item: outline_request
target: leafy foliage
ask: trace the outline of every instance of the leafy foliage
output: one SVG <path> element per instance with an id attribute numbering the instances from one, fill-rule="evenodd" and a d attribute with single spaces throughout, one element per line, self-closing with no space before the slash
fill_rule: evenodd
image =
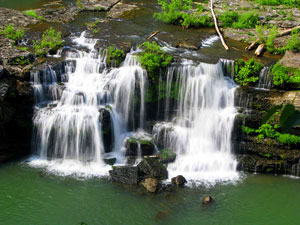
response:
<path id="1" fill-rule="evenodd" d="M 126 55 L 125 55 L 124 51 L 115 47 L 111 46 L 108 49 L 108 53 L 107 58 L 106 60 L 107 64 L 111 64 L 114 63 L 116 67 L 119 67 L 121 63 L 125 58 Z"/>
<path id="2" fill-rule="evenodd" d="M 273 84 L 276 86 L 281 86 L 283 87 L 289 85 L 295 88 L 299 88 L 300 86 L 300 69 L 290 68 L 282 66 L 281 66 L 279 62 L 278 62 L 273 66 L 272 70 L 273 78 Z"/>
<path id="3" fill-rule="evenodd" d="M 44 32 L 42 36 L 42 40 L 40 42 L 38 41 L 34 41 L 33 47 L 36 55 L 45 55 L 49 52 L 51 53 L 55 53 L 63 44 L 63 43 L 60 32 L 57 32 L 51 27 Z"/>
<path id="4" fill-rule="evenodd" d="M 223 23 L 223 25 L 224 27 L 228 27 L 232 26 L 233 23 L 238 21 L 239 16 L 237 12 L 233 11 L 226 11 L 226 12 L 219 16 L 219 18 Z"/>
<path id="5" fill-rule="evenodd" d="M 278 105 L 280 106 L 275 106 L 270 109 L 263 118 L 262 122 L 263 124 L 267 122 L 278 110 L 282 109 L 282 105 Z"/>
<path id="6" fill-rule="evenodd" d="M 299 52 L 300 50 L 300 34 L 298 29 L 292 31 L 292 36 L 288 41 L 287 45 L 285 47 L 286 50 L 294 51 L 295 52 Z"/>
<path id="7" fill-rule="evenodd" d="M 200 15 L 202 14 L 204 10 L 203 6 L 199 5 L 197 7 L 197 11 L 192 13 L 186 11 L 192 10 L 192 6 L 193 0 L 170 0 L 172 1 L 164 0 L 158 0 L 158 4 L 161 5 L 162 11 L 162 12 L 154 14 L 154 18 L 155 18 L 162 21 L 166 23 L 177 24 L 181 25 L 186 28 L 191 27 L 211 26 L 211 18 L 207 15 Z"/>
<path id="8" fill-rule="evenodd" d="M 257 62 L 256 62 L 253 58 L 248 61 L 243 61 L 245 60 L 240 59 L 235 62 L 235 81 L 241 85 L 243 86 L 245 85 L 252 84 L 258 81 L 259 77 L 259 74 L 263 66 L 262 64 Z"/>
<path id="9" fill-rule="evenodd" d="M 298 0 L 254 0 L 258 3 L 262 5 L 283 5 L 296 6 L 300 6 L 300 1 Z"/>
<path id="10" fill-rule="evenodd" d="M 14 25 L 12 24 L 10 24 L 6 26 L 4 30 L 0 31 L 0 35 L 5 35 L 6 38 L 13 40 L 16 42 L 21 40 L 24 36 L 24 30 L 23 28 L 19 29 L 15 29 Z"/>
<path id="11" fill-rule="evenodd" d="M 151 42 L 144 42 L 143 44 L 139 46 L 139 47 L 143 49 L 144 51 L 138 54 L 138 59 L 144 69 L 146 69 L 150 78 L 154 80 L 158 79 L 159 70 L 162 68 L 163 69 L 170 65 L 170 64 L 173 60 L 173 57 L 162 50 L 160 46 L 155 42 L 149 43 Z"/>
<path id="12" fill-rule="evenodd" d="M 42 20 L 43 20 L 45 19 L 41 16 L 37 15 L 37 13 L 33 10 L 26 10 L 28 11 L 24 11 L 24 13 L 25 15 L 30 16 L 37 19 Z"/>
<path id="13" fill-rule="evenodd" d="M 232 26 L 232 27 L 236 29 L 251 28 L 255 27 L 259 22 L 259 18 L 257 14 L 255 12 L 251 11 L 250 12 L 242 14 L 238 17 L 238 21 L 233 23 Z"/>

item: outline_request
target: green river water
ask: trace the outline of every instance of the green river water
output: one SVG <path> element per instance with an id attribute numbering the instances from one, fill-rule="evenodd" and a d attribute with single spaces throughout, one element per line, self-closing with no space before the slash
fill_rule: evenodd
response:
<path id="1" fill-rule="evenodd" d="M 279 176 L 253 175 L 244 175 L 243 179 L 235 184 L 221 184 L 210 188 L 200 187 L 178 189 L 176 192 L 153 195 L 146 193 L 143 189 L 116 185 L 105 179 L 94 178 L 87 180 L 81 180 L 69 177 L 59 177 L 43 173 L 40 169 L 32 168 L 23 163 L 13 163 L 0 167 L 0 225 L 78 225 L 84 222 L 89 225 L 108 224 L 165 224 L 191 225 L 196 224 L 235 224 L 264 225 L 268 224 L 285 225 L 299 224 L 300 194 L 300 180 Z M 204 194 L 211 194 L 215 200 L 213 204 L 208 206 L 202 205 L 201 200 Z"/>

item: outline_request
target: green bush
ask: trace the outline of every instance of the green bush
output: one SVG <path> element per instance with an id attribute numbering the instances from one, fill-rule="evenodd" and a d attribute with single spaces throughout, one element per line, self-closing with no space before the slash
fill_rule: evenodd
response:
<path id="1" fill-rule="evenodd" d="M 170 64 L 173 60 L 173 57 L 162 50 L 160 46 L 155 42 L 149 43 L 151 42 L 144 42 L 143 44 L 139 46 L 139 47 L 143 49 L 144 51 L 138 54 L 138 59 L 144 69 L 146 69 L 150 78 L 154 80 L 158 79 L 159 70 L 162 68 L 163 69 L 170 65 Z"/>
<path id="2" fill-rule="evenodd" d="M 63 41 L 61 37 L 61 33 L 59 32 L 57 32 L 51 27 L 44 32 L 42 36 L 42 40 L 40 41 L 34 41 L 33 46 L 36 55 L 46 55 L 49 51 L 51 54 L 55 54 L 55 53 L 59 48 L 63 46 Z"/>
<path id="3" fill-rule="evenodd" d="M 237 29 L 252 28 L 256 26 L 259 22 L 259 20 L 258 15 L 254 12 L 250 11 L 252 12 L 245 13 L 239 16 L 238 21 L 233 23 L 232 26 L 233 28 Z"/>
<path id="4" fill-rule="evenodd" d="M 296 6 L 296 7 L 300 6 L 300 1 L 298 0 L 254 0 L 258 3 L 262 5 L 283 5 Z"/>
<path id="5" fill-rule="evenodd" d="M 23 28 L 19 29 L 15 29 L 13 24 L 10 24 L 6 26 L 4 30 L 0 31 L 0 35 L 5 35 L 6 38 L 13 40 L 16 42 L 20 40 L 24 37 L 24 30 Z"/>
<path id="6" fill-rule="evenodd" d="M 77 5 L 81 10 L 83 7 L 83 6 L 81 2 L 81 0 L 77 0 Z"/>
<path id="7" fill-rule="evenodd" d="M 121 50 L 113 46 L 110 46 L 108 49 L 108 55 L 107 53 L 106 63 L 109 65 L 113 63 L 114 63 L 116 67 L 119 67 L 122 62 L 125 58 L 126 55 L 123 50 Z"/>
<path id="8" fill-rule="evenodd" d="M 286 51 L 287 50 L 298 52 L 300 51 L 300 34 L 298 29 L 292 31 L 292 36 L 288 41 L 287 45 L 285 47 Z"/>
<path id="9" fill-rule="evenodd" d="M 276 86 L 280 86 L 282 87 L 289 86 L 289 85 L 295 88 L 299 88 L 300 86 L 300 69 L 290 68 L 282 66 L 281 66 L 279 62 L 277 62 L 272 68 L 273 80 L 273 84 Z"/>
<path id="10" fill-rule="evenodd" d="M 282 144 L 289 145 L 296 145 L 300 143 L 300 137 L 295 135 L 287 134 L 279 134 L 276 139 L 277 139 L 278 142 Z"/>
<path id="11" fill-rule="evenodd" d="M 253 58 L 248 61 L 243 61 L 245 60 L 240 59 L 235 62 L 235 81 L 241 85 L 243 85 L 242 86 L 256 83 L 259 79 L 259 74 L 263 66 L 262 64 L 257 62 L 256 62 Z"/>
<path id="12" fill-rule="evenodd" d="M 239 17 L 238 13 L 234 11 L 228 11 L 219 16 L 219 18 L 223 23 L 223 25 L 224 27 L 228 27 L 232 26 L 233 23 L 238 21 Z"/>
<path id="13" fill-rule="evenodd" d="M 162 21 L 166 23 L 177 24 L 181 25 L 187 28 L 192 27 L 211 26 L 211 17 L 207 15 L 202 15 L 202 14 L 204 10 L 203 6 L 199 5 L 197 7 L 197 11 L 192 13 L 186 12 L 193 8 L 192 6 L 193 0 L 170 0 L 172 1 L 164 0 L 158 0 L 158 4 L 161 5 L 162 11 L 162 12 L 154 14 L 154 18 L 155 18 Z"/>
<path id="14" fill-rule="evenodd" d="M 24 13 L 25 15 L 30 16 L 37 19 L 42 20 L 43 20 L 45 19 L 41 16 L 37 15 L 37 13 L 33 10 L 26 10 L 28 11 L 24 11 Z"/>

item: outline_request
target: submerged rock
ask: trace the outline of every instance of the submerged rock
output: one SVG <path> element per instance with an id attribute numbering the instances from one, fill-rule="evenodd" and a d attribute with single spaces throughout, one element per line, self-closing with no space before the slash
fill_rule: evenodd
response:
<path id="1" fill-rule="evenodd" d="M 204 204 L 209 204 L 213 202 L 213 198 L 209 195 L 207 195 L 203 197 L 202 202 Z"/>
<path id="2" fill-rule="evenodd" d="M 160 186 L 160 182 L 157 179 L 153 178 L 146 178 L 145 180 L 140 183 L 145 187 L 148 192 L 153 193 L 157 192 Z"/>
<path id="3" fill-rule="evenodd" d="M 139 7 L 135 5 L 118 2 L 109 12 L 107 17 L 116 18 L 127 15 L 130 13 L 139 9 Z"/>
<path id="4" fill-rule="evenodd" d="M 179 176 L 174 177 L 171 179 L 171 183 L 178 186 L 184 186 L 187 181 L 182 175 L 177 175 Z"/>

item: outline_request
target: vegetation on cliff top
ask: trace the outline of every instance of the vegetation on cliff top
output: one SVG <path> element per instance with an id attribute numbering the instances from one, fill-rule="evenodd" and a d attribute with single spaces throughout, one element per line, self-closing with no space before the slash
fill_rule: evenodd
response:
<path id="1" fill-rule="evenodd" d="M 49 52 L 51 54 L 55 54 L 58 49 L 63 46 L 63 42 L 64 43 L 61 36 L 61 32 L 57 32 L 51 27 L 44 32 L 42 36 L 42 40 L 40 41 L 35 41 L 33 42 L 33 46 L 36 56 L 45 55 Z"/>
<path id="2" fill-rule="evenodd" d="M 281 66 L 279 62 L 278 62 L 273 66 L 272 70 L 273 78 L 273 84 L 278 87 L 287 88 L 300 88 L 300 69 L 290 68 L 282 66 Z"/>
<path id="3" fill-rule="evenodd" d="M 126 55 L 124 51 L 113 46 L 110 46 L 108 49 L 107 57 L 106 59 L 106 63 L 109 65 L 114 64 L 114 66 L 119 67 L 122 62 L 125 58 Z"/>
<path id="4" fill-rule="evenodd" d="M 138 60 L 141 64 L 143 68 L 147 70 L 148 74 L 148 75 L 153 81 L 159 79 L 159 73 L 160 69 L 164 69 L 170 65 L 173 60 L 173 56 L 169 55 L 163 50 L 161 48 L 156 42 L 145 42 L 139 46 L 139 47 L 143 49 L 143 51 L 138 54 Z"/>
<path id="5" fill-rule="evenodd" d="M 0 30 L 0 35 L 4 35 L 7 38 L 15 41 L 16 42 L 20 41 L 24 36 L 24 30 L 23 28 L 17 29 L 15 28 L 13 24 L 9 24 L 3 29 L 5 30 Z"/>
<path id="6" fill-rule="evenodd" d="M 157 19 L 162 21 L 166 23 L 177 24 L 182 26 L 186 28 L 191 27 L 197 27 L 210 26 L 214 25 L 211 22 L 212 20 L 210 15 L 206 14 L 204 14 L 204 7 L 201 5 L 196 5 L 197 9 L 193 11 L 193 0 L 170 0 L 172 1 L 164 0 L 158 0 L 158 4 L 161 6 L 162 10 L 160 13 L 155 13 L 154 16 Z"/>
<path id="7" fill-rule="evenodd" d="M 235 62 L 235 81 L 239 84 L 243 86 L 256 83 L 259 79 L 259 74 L 264 65 L 260 64 L 262 63 L 256 62 L 253 58 L 248 61 L 243 61 L 245 60 L 240 59 Z"/>

